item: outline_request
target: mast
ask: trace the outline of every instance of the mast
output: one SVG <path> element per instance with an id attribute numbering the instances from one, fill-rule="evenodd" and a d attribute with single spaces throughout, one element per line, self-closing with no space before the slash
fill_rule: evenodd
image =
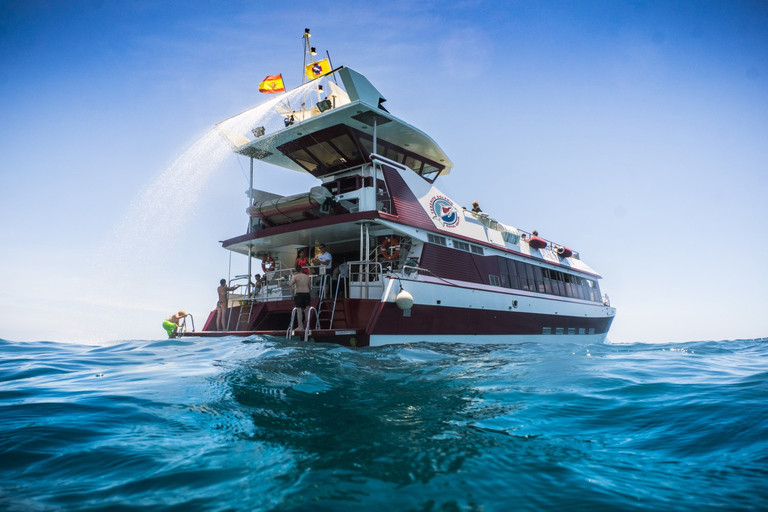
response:
<path id="1" fill-rule="evenodd" d="M 316 53 L 316 49 L 310 46 L 309 38 L 311 37 L 310 30 L 309 28 L 305 28 L 303 37 L 304 61 L 302 71 L 301 69 L 302 82 L 302 86 L 306 81 L 306 76 L 307 56 L 309 54 L 310 64 L 314 62 L 313 57 Z"/>

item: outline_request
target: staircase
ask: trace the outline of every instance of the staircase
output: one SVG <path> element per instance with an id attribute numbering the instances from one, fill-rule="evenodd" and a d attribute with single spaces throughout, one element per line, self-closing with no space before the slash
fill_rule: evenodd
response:
<path id="1" fill-rule="evenodd" d="M 249 302 L 246 304 L 242 304 L 240 310 L 237 323 L 234 330 L 236 331 L 245 330 L 249 329 L 251 317 L 254 306 L 254 302 Z M 242 325 L 244 329 L 240 329 Z"/>

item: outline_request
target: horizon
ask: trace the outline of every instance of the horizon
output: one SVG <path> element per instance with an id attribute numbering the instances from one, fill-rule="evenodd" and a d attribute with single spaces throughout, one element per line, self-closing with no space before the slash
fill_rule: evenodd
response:
<path id="1" fill-rule="evenodd" d="M 263 77 L 282 73 L 288 90 L 300 81 L 303 28 L 310 27 L 317 52 L 364 74 L 387 99 L 387 110 L 430 135 L 455 163 L 450 174 L 435 185 L 460 205 L 478 200 L 483 210 L 502 222 L 573 248 L 602 278 L 600 285 L 618 311 L 607 339 L 614 344 L 760 339 L 768 335 L 763 284 L 768 282 L 768 271 L 759 261 L 767 252 L 768 181 L 768 2 L 588 2 L 512 2 L 500 8 L 486 1 L 412 5 L 397 1 L 382 13 L 371 2 L 343 2 L 344 19 L 323 16 L 323 9 L 305 1 L 292 10 L 239 2 L 223 6 L 174 3 L 117 5 L 88 2 L 60 6 L 56 2 L 0 6 L 0 105 L 7 118 L 0 132 L 0 233 L 0 338 L 16 341 L 60 341 L 104 344 L 166 337 L 160 323 L 179 308 L 193 313 L 199 329 L 215 305 L 218 280 L 227 276 L 230 255 L 218 242 L 244 233 L 248 159 L 229 154 L 195 152 L 219 122 L 272 98 L 257 91 Z M 256 163 L 254 188 L 289 196 L 318 183 L 311 176 Z M 232 276 L 242 273 L 247 260 L 234 255 Z"/>

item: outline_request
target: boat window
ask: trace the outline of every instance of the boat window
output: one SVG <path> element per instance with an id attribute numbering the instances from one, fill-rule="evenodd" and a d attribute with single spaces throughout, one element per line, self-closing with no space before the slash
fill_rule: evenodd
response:
<path id="1" fill-rule="evenodd" d="M 456 240 L 452 240 L 453 247 L 460 250 L 469 251 L 470 247 L 468 243 Z"/>
<path id="2" fill-rule="evenodd" d="M 489 275 L 489 281 L 490 285 L 495 286 L 500 286 L 500 281 L 498 276 L 494 275 Z"/>
<path id="3" fill-rule="evenodd" d="M 330 141 L 339 151 L 343 153 L 345 157 L 349 160 L 356 160 L 360 157 L 360 153 L 357 147 L 354 142 L 349 135 L 345 134 L 334 138 Z"/>
<path id="4" fill-rule="evenodd" d="M 427 180 L 432 182 L 445 167 L 434 162 L 430 162 L 422 156 L 390 143 L 377 138 L 377 150 L 378 154 L 388 159 L 404 165 L 423 177 L 429 175 L 436 174 Z M 373 151 L 373 141 L 371 135 L 353 129 L 360 145 L 366 153 L 366 159 Z"/>
<path id="5" fill-rule="evenodd" d="M 513 288 L 510 281 L 510 277 L 507 271 L 506 270 L 506 266 L 502 266 L 502 262 L 500 262 L 500 278 L 501 283 L 500 286 L 507 288 Z"/>
<path id="6" fill-rule="evenodd" d="M 537 291 L 534 275 L 533 268 L 533 266 L 529 264 L 524 265 L 526 268 L 526 272 L 528 279 L 529 288 L 528 289 L 532 291 Z"/>
<path id="7" fill-rule="evenodd" d="M 526 265 L 524 262 L 516 261 L 515 263 L 517 276 L 518 276 L 520 284 L 520 289 L 529 290 L 529 285 L 526 273 Z"/>
<path id="8" fill-rule="evenodd" d="M 287 155 L 290 158 L 303 167 L 307 170 L 311 172 L 318 168 L 318 164 L 311 155 L 304 150 L 303 149 L 299 149 Z"/>
<path id="9" fill-rule="evenodd" d="M 537 292 L 544 293 L 545 291 L 542 273 L 542 268 L 537 266 L 532 266 L 533 270 L 534 278 L 536 284 Z"/>
<path id="10" fill-rule="evenodd" d="M 435 244 L 448 247 L 447 246 L 447 240 L 445 237 L 434 235 L 430 233 L 428 235 L 428 241 Z"/>
<path id="11" fill-rule="evenodd" d="M 360 137 L 359 139 L 360 143 L 363 148 L 365 152 L 365 159 L 368 160 L 368 156 L 373 153 L 373 146 L 372 139 L 364 138 L 365 137 Z"/>
<path id="12" fill-rule="evenodd" d="M 398 151 L 389 148 L 386 153 L 387 155 L 386 157 L 394 161 L 399 163 L 403 163 L 404 158 L 404 154 Z"/>
<path id="13" fill-rule="evenodd" d="M 520 282 L 517 274 L 515 262 L 511 260 L 505 260 L 506 264 L 510 277 L 511 287 L 515 289 L 520 289 Z"/>
<path id="14" fill-rule="evenodd" d="M 471 252 L 476 254 L 483 255 L 484 253 L 484 251 L 482 247 L 474 245 L 471 245 L 470 248 L 471 248 Z"/>
<path id="15" fill-rule="evenodd" d="M 344 163 L 347 160 L 332 147 L 327 141 L 323 141 L 307 147 L 307 151 L 315 157 L 325 167 L 330 167 Z"/>
<path id="16" fill-rule="evenodd" d="M 571 297 L 598 302 L 602 301 L 597 282 L 593 280 L 551 269 L 541 267 L 520 261 L 501 257 L 497 259 L 500 275 L 500 285 L 507 288 L 527 290 L 554 295 Z"/>
<path id="17" fill-rule="evenodd" d="M 420 173 L 422 165 L 421 161 L 411 156 L 406 156 L 405 161 L 405 165 L 413 170 L 418 173 Z"/>

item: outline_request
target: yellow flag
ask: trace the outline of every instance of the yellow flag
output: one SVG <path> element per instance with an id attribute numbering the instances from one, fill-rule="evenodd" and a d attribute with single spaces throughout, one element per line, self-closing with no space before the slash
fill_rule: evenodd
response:
<path id="1" fill-rule="evenodd" d="M 306 75 L 310 80 L 318 78 L 327 74 L 331 72 L 331 67 L 330 63 L 328 59 L 324 59 L 307 65 L 305 71 Z"/>
<path id="2" fill-rule="evenodd" d="M 283 85 L 282 74 L 278 75 L 267 76 L 259 85 L 259 91 L 265 93 L 274 93 L 285 92 L 284 83 Z"/>

